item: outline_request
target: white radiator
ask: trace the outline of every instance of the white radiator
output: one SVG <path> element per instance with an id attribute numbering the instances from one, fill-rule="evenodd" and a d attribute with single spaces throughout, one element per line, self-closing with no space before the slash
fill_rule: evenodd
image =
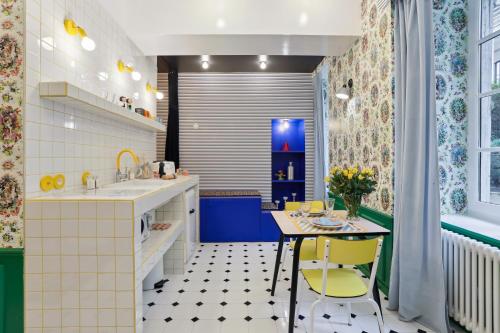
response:
<path id="1" fill-rule="evenodd" d="M 500 333 L 500 249 L 485 244 L 467 237 L 442 229 L 443 260 L 445 269 L 449 315 L 472 333 Z"/>

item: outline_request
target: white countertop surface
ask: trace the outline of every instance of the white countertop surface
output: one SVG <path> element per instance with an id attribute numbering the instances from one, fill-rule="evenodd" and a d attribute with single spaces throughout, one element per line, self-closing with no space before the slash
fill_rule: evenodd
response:
<path id="1" fill-rule="evenodd" d="M 198 176 L 178 176 L 178 178 L 173 180 L 149 179 L 139 179 L 106 185 L 96 190 L 76 192 L 53 192 L 46 195 L 27 199 L 33 201 L 44 200 L 42 201 L 52 200 L 56 201 L 69 200 L 124 200 L 133 201 L 141 199 L 147 196 L 157 194 L 157 193 L 177 187 L 176 185 L 187 185 L 191 183 L 198 184 Z"/>

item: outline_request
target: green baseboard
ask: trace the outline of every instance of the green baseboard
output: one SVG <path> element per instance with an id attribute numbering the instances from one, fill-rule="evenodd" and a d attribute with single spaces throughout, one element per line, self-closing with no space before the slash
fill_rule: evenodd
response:
<path id="1" fill-rule="evenodd" d="M 7 248 L 0 248 L 0 333 L 22 333 L 24 330 L 24 290 L 23 263 L 24 249 L 20 248 L 13 249 Z"/>

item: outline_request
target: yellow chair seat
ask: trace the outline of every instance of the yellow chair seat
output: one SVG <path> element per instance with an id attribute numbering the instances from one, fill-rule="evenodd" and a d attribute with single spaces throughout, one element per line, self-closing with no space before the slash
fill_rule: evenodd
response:
<path id="1" fill-rule="evenodd" d="M 356 297 L 365 295 L 369 290 L 359 275 L 353 269 L 340 268 L 342 269 L 329 269 L 328 271 L 326 291 L 326 296 L 335 297 Z M 309 285 L 316 293 L 321 294 L 322 288 L 322 269 L 303 269 L 302 272 L 306 281 L 307 281 Z"/>
<path id="2" fill-rule="evenodd" d="M 316 239 L 304 239 L 301 245 L 300 254 L 300 260 L 303 261 L 308 261 L 317 260 L 316 253 Z M 291 241 L 289 245 L 291 249 L 294 249 L 295 245 L 295 241 Z"/>

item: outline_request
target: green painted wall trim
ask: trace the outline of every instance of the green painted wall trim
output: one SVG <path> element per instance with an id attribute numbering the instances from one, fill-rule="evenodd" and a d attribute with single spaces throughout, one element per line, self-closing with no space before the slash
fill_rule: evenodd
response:
<path id="1" fill-rule="evenodd" d="M 0 333 L 13 333 L 11 332 L 22 333 L 24 330 L 24 287 L 23 272 L 24 265 L 23 261 L 24 257 L 24 249 L 20 248 L 0 248 Z"/>

